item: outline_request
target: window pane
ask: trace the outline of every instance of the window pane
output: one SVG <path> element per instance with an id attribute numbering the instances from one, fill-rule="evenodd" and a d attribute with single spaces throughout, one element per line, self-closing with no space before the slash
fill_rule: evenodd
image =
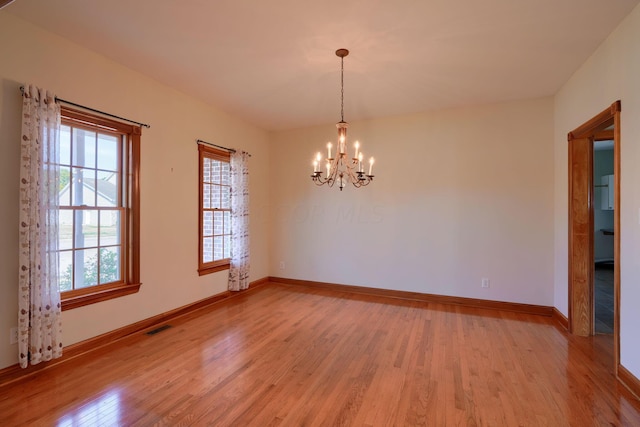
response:
<path id="1" fill-rule="evenodd" d="M 220 208 L 227 209 L 231 208 L 231 196 L 230 198 L 231 189 L 230 187 L 222 186 L 221 189 L 221 193 L 222 195 L 220 204 Z"/>
<path id="2" fill-rule="evenodd" d="M 100 235 L 100 246 L 116 245 L 120 245 L 120 211 L 114 210 L 104 210 L 100 212 L 100 227 L 99 231 Z"/>
<path id="3" fill-rule="evenodd" d="M 43 148 L 45 148 L 41 152 L 43 165 L 45 169 L 49 169 L 49 164 L 53 164 L 58 165 L 59 163 L 59 146 L 54 144 L 45 144 Z M 56 131 L 52 129 L 47 130 L 52 133 Z M 53 167 L 50 168 L 52 171 Z"/>
<path id="4" fill-rule="evenodd" d="M 211 203 L 213 208 L 220 208 L 221 206 L 221 196 L 220 191 L 221 187 L 218 185 L 213 185 L 212 192 L 212 201 Z"/>
<path id="5" fill-rule="evenodd" d="M 95 210 L 77 210 L 75 213 L 75 227 L 74 234 L 75 248 L 79 249 L 89 247 L 93 247 L 97 246 L 97 235 L 98 215 L 99 211 Z"/>
<path id="6" fill-rule="evenodd" d="M 212 208 L 211 201 L 211 185 L 209 184 L 204 184 L 203 189 L 203 207 L 204 209 L 208 209 Z"/>
<path id="7" fill-rule="evenodd" d="M 80 250 L 75 252 L 74 263 L 74 279 L 75 289 L 97 285 L 97 266 L 98 262 L 97 257 L 97 248 Z"/>
<path id="8" fill-rule="evenodd" d="M 224 185 L 230 185 L 230 165 L 228 162 L 224 162 L 222 163 L 221 164 L 221 183 Z"/>
<path id="9" fill-rule="evenodd" d="M 73 237 L 73 211 L 65 209 L 59 211 L 59 230 L 58 232 L 59 246 L 59 250 L 72 249 Z"/>
<path id="10" fill-rule="evenodd" d="M 121 263 L 120 258 L 120 248 L 116 246 L 117 247 L 101 248 L 100 251 L 100 284 L 115 282 L 121 280 L 120 267 Z"/>
<path id="11" fill-rule="evenodd" d="M 59 182 L 59 206 L 70 206 L 71 197 L 70 184 L 71 172 L 69 167 L 60 167 Z"/>
<path id="12" fill-rule="evenodd" d="M 213 183 L 217 183 L 217 184 L 221 183 L 221 175 L 220 177 L 221 171 L 221 162 L 217 160 L 212 160 L 212 171 L 211 182 Z"/>
<path id="13" fill-rule="evenodd" d="M 73 268 L 72 264 L 73 258 L 72 251 L 61 251 L 59 258 L 59 287 L 60 291 L 67 291 L 72 289 L 73 272 Z"/>
<path id="14" fill-rule="evenodd" d="M 60 147 L 60 155 L 59 160 L 60 164 L 67 165 L 71 165 L 71 131 L 69 126 L 61 126 L 60 129 L 59 141 Z"/>
<path id="15" fill-rule="evenodd" d="M 224 249 L 223 258 L 231 258 L 231 236 L 229 235 L 225 235 L 224 238 Z"/>
<path id="16" fill-rule="evenodd" d="M 212 167 L 211 163 L 211 159 L 205 157 L 204 159 L 203 157 L 203 182 L 211 183 L 211 168 Z"/>
<path id="17" fill-rule="evenodd" d="M 213 212 L 211 211 L 206 211 L 204 212 L 203 213 L 203 228 L 202 232 L 203 236 L 212 236 L 213 234 Z"/>
<path id="18" fill-rule="evenodd" d="M 72 199 L 71 204 L 74 206 L 95 206 L 96 195 L 95 188 L 95 178 L 94 171 L 85 169 L 73 168 L 72 175 L 73 182 L 71 186 L 72 190 L 71 195 Z"/>
<path id="19" fill-rule="evenodd" d="M 214 212 L 214 221 L 213 234 L 215 235 L 219 235 L 223 234 L 223 212 L 219 211 L 215 211 L 217 212 Z"/>
<path id="20" fill-rule="evenodd" d="M 118 171 L 118 138 L 111 135 L 100 134 L 98 137 L 98 163 L 97 168 L 103 170 L 114 171 Z"/>
<path id="21" fill-rule="evenodd" d="M 223 237 L 221 236 L 214 236 L 214 260 L 219 260 L 224 258 L 223 253 Z"/>
<path id="22" fill-rule="evenodd" d="M 213 255 L 213 238 L 211 237 L 206 237 L 204 238 L 203 239 L 203 261 L 204 263 L 211 262 L 214 260 Z"/>
<path id="23" fill-rule="evenodd" d="M 119 197 L 118 196 L 117 174 L 113 172 L 109 172 L 97 171 L 97 179 L 96 183 L 97 197 L 97 206 L 104 206 L 113 207 L 118 206 Z"/>
<path id="24" fill-rule="evenodd" d="M 224 211 L 223 214 L 224 214 L 223 219 L 224 224 L 223 225 L 223 234 L 230 234 L 231 232 L 231 216 L 229 211 Z"/>
<path id="25" fill-rule="evenodd" d="M 96 167 L 95 161 L 96 153 L 96 132 L 87 131 L 82 129 L 73 128 L 73 143 L 72 147 L 73 151 L 72 155 L 73 159 L 73 165 L 92 168 Z"/>

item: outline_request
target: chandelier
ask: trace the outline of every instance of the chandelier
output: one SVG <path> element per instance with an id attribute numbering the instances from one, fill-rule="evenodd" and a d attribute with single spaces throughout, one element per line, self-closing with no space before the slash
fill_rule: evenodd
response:
<path id="1" fill-rule="evenodd" d="M 330 187 L 337 183 L 341 191 L 349 181 L 354 187 L 359 188 L 367 185 L 373 180 L 372 169 L 374 161 L 373 157 L 369 158 L 368 174 L 365 174 L 365 167 L 363 164 L 363 154 L 360 150 L 360 144 L 356 140 L 354 144 L 354 156 L 350 158 L 347 149 L 347 129 L 349 125 L 344 119 L 344 59 L 350 52 L 346 49 L 338 49 L 335 54 L 341 58 L 341 121 L 336 124 L 338 132 L 338 139 L 335 152 L 335 157 L 332 157 L 332 150 L 333 146 L 331 142 L 327 142 L 326 172 L 325 176 L 321 166 L 322 160 L 322 154 L 318 152 L 313 163 L 313 173 L 311 177 L 314 183 L 319 186 L 326 184 Z"/>

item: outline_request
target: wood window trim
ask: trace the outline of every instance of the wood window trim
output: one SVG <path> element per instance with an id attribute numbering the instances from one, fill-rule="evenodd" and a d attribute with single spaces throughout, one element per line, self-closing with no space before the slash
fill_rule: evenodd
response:
<path id="1" fill-rule="evenodd" d="M 221 271 L 230 269 L 230 261 L 228 260 L 223 260 L 223 263 L 222 263 L 218 265 L 210 265 L 203 267 L 199 267 L 198 272 L 199 276 L 200 276 Z"/>
<path id="2" fill-rule="evenodd" d="M 86 112 L 70 108 L 66 106 L 61 106 L 61 115 L 65 121 L 72 122 L 76 127 L 99 129 L 106 132 L 119 132 L 128 134 L 129 140 L 125 148 L 127 152 L 126 170 L 123 170 L 123 179 L 128 181 L 127 207 L 125 209 L 126 220 L 124 225 L 125 243 L 127 249 L 124 262 L 123 275 L 124 282 L 93 286 L 81 289 L 61 292 L 61 307 L 63 311 L 80 307 L 132 294 L 138 292 L 141 285 L 140 276 L 140 150 L 141 130 L 139 126 L 116 121 Z"/>
<path id="3" fill-rule="evenodd" d="M 230 259 L 224 259 L 206 263 L 202 262 L 203 246 L 203 191 L 204 187 L 203 166 L 204 157 L 225 162 L 230 163 L 231 157 L 229 152 L 218 149 L 201 144 L 198 147 L 199 184 L 198 227 L 198 275 L 200 276 L 230 269 Z"/>
<path id="4" fill-rule="evenodd" d="M 61 304 L 63 311 L 80 307 L 120 297 L 132 294 L 138 292 L 141 285 L 142 284 L 139 283 L 135 284 L 111 285 L 100 285 L 92 287 L 90 292 L 81 293 L 77 293 L 77 291 L 69 291 L 64 293 L 64 297 Z"/>

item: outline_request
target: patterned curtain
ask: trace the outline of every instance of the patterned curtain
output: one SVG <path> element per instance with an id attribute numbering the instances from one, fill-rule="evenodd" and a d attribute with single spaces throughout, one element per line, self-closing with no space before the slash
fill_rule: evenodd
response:
<path id="1" fill-rule="evenodd" d="M 19 273 L 19 313 L 18 317 L 19 355 L 20 366 L 26 368 L 29 364 L 35 364 L 62 356 L 61 306 L 58 285 L 58 226 L 59 150 L 60 107 L 55 101 L 55 96 L 48 91 L 26 84 L 23 99 L 20 176 Z"/>
<path id="2" fill-rule="evenodd" d="M 229 290 L 236 291 L 247 289 L 249 285 L 250 256 L 249 249 L 249 183 L 248 164 L 249 154 L 245 152 L 232 152 L 230 165 L 231 179 L 231 260 L 229 275 Z"/>

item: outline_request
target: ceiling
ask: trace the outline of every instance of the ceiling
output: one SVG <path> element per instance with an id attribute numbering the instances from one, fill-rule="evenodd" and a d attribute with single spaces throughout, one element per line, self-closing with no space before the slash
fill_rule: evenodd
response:
<path id="1" fill-rule="evenodd" d="M 588 57 L 640 0 L 397 0 L 393 2 L 386 0 L 119 0 L 97 1 L 75 0 L 16 0 L 2 10 L 29 21 L 264 129 L 282 130 L 336 122 L 340 119 L 340 61 L 334 52 L 341 47 L 352 51 L 345 61 L 345 120 L 351 121 L 432 110 L 554 95 Z"/>

